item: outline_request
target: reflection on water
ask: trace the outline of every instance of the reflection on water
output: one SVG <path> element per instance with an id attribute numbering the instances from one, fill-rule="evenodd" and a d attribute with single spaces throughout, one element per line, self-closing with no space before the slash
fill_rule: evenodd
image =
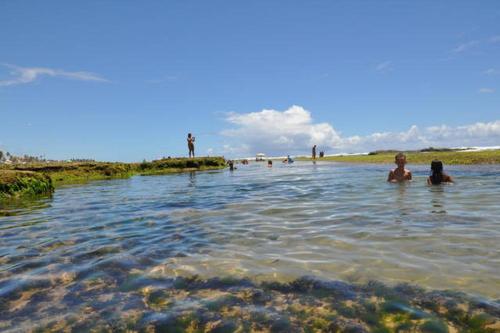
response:
<path id="1" fill-rule="evenodd" d="M 439 185 L 429 186 L 430 192 L 432 193 L 432 197 L 431 202 L 432 208 L 431 213 L 440 214 L 446 214 L 446 210 L 445 210 L 443 197 L 445 192 L 444 186 L 449 186 L 451 185 L 446 185 L 442 184 L 444 185 Z"/>
<path id="2" fill-rule="evenodd" d="M 38 315 L 31 318 L 33 322 L 81 311 L 97 302 L 113 307 L 137 300 L 131 296 L 144 292 L 145 285 L 135 286 L 130 281 L 149 281 L 144 284 L 161 286 L 164 280 L 180 276 L 251 278 L 252 282 L 273 281 L 287 282 L 305 275 L 361 283 L 376 280 L 390 284 L 407 282 L 434 289 L 452 289 L 488 298 L 500 298 L 500 227 L 498 223 L 500 195 L 498 188 L 500 166 L 448 167 L 447 171 L 458 181 L 454 186 L 426 186 L 427 167 L 413 166 L 414 182 L 406 184 L 385 183 L 388 166 L 296 162 L 292 165 L 277 163 L 271 169 L 264 164 L 239 165 L 232 174 L 228 170 L 103 181 L 58 189 L 53 198 L 0 207 L 0 305 L 0 312 L 9 311 L 9 321 L 27 316 L 35 305 Z"/>

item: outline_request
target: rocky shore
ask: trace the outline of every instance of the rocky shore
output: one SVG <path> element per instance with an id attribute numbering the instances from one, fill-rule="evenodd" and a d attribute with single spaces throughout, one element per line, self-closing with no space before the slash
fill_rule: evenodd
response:
<path id="1" fill-rule="evenodd" d="M 55 188 L 60 185 L 86 182 L 92 180 L 126 178 L 136 175 L 157 175 L 189 171 L 196 171 L 220 169 L 225 167 L 225 160 L 221 157 L 202 157 L 193 159 L 181 158 L 170 158 L 150 162 L 132 163 L 95 162 L 75 163 L 46 163 L 7 165 L 0 166 L 0 199 L 15 198 L 30 195 L 51 194 Z"/>

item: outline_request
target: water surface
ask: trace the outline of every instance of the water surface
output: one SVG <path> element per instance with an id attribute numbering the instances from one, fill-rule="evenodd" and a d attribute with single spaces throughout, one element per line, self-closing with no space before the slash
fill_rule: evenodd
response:
<path id="1" fill-rule="evenodd" d="M 390 284 L 407 282 L 431 289 L 452 289 L 488 299 L 500 299 L 500 204 L 500 166 L 451 166 L 446 169 L 457 180 L 455 185 L 425 186 L 428 166 L 411 166 L 415 181 L 403 185 L 385 183 L 389 165 L 355 165 L 319 162 L 297 162 L 292 165 L 275 164 L 272 169 L 261 163 L 240 166 L 233 173 L 228 170 L 101 181 L 57 189 L 53 197 L 0 208 L 0 298 L 5 301 L 0 311 L 8 314 L 9 321 L 26 316 L 30 306 L 36 306 L 42 315 L 30 317 L 33 325 L 50 319 L 49 306 L 54 307 L 53 318 L 82 309 L 82 291 L 92 289 L 93 283 L 99 284 L 97 296 L 118 302 L 134 290 L 125 288 L 131 276 L 155 279 L 169 277 L 197 275 L 202 278 L 229 276 L 257 281 L 288 281 L 306 275 L 357 283 L 375 280 Z"/>

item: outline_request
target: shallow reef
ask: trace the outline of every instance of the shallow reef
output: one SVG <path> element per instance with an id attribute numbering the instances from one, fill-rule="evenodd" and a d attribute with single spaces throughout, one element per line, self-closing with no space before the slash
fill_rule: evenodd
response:
<path id="1" fill-rule="evenodd" d="M 117 280 L 94 273 L 77 282 L 79 277 L 73 274 L 61 277 L 59 284 L 67 284 L 68 292 L 64 293 L 47 283 L 37 282 L 0 296 L 1 328 L 6 331 L 22 330 L 26 327 L 35 332 L 261 332 L 418 332 L 426 333 L 465 332 L 500 332 L 500 303 L 496 301 L 487 301 L 452 291 L 430 291 L 404 284 L 391 287 L 374 281 L 360 286 L 337 281 L 320 280 L 313 277 L 304 277 L 288 283 L 266 282 L 258 284 L 246 279 L 216 278 L 205 280 L 196 277 L 152 278 L 139 274 L 132 274 Z"/>
<path id="2" fill-rule="evenodd" d="M 196 171 L 220 169 L 225 167 L 225 160 L 221 157 L 201 157 L 192 159 L 184 158 L 170 158 L 150 162 L 136 163 L 89 162 L 83 163 L 45 163 L 14 165 L 3 165 L 0 169 L 0 199 L 7 197 L 18 197 L 27 194 L 40 194 L 51 193 L 54 186 L 86 182 L 92 180 L 127 178 L 136 175 L 152 175 L 188 171 Z"/>

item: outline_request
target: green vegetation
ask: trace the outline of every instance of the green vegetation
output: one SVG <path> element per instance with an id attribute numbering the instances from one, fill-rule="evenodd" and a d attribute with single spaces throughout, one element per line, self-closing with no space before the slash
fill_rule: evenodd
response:
<path id="1" fill-rule="evenodd" d="M 487 151 L 476 151 L 472 152 L 460 151 L 415 151 L 403 152 L 406 154 L 408 163 L 413 164 L 430 164 L 432 160 L 437 159 L 442 161 L 445 165 L 460 164 L 466 165 L 475 164 L 500 164 L 500 150 L 489 150 Z M 382 152 L 374 152 L 367 155 L 354 155 L 330 156 L 318 159 L 320 161 L 328 161 L 354 163 L 394 163 L 394 157 L 397 152 L 395 151 L 384 151 Z M 309 158 L 301 158 L 298 160 L 312 160 Z"/>
<path id="2" fill-rule="evenodd" d="M 165 159 L 149 162 L 145 162 L 138 164 L 134 164 L 133 167 L 136 172 L 142 175 L 158 175 L 184 171 L 190 171 L 211 170 L 224 168 L 226 164 L 224 158 L 220 157 L 206 157 L 204 158 L 194 158 L 190 159 L 184 158 L 177 158 Z"/>
<path id="3" fill-rule="evenodd" d="M 89 162 L 81 163 L 67 162 L 0 165 L 0 198 L 11 197 L 17 197 L 26 194 L 36 194 L 49 193 L 53 191 L 53 185 L 57 187 L 64 184 L 73 184 L 96 180 L 122 178 L 127 178 L 136 175 L 157 175 L 178 172 L 220 169 L 225 167 L 225 160 L 221 157 L 202 157 L 193 159 L 181 158 L 164 159 L 150 162 L 131 163 Z"/>
<path id="4" fill-rule="evenodd" d="M 7 199 L 30 195 L 31 196 L 45 194 L 51 194 L 54 189 L 51 178 L 41 173 L 27 171 L 5 170 L 0 170 L 0 199 Z"/>

